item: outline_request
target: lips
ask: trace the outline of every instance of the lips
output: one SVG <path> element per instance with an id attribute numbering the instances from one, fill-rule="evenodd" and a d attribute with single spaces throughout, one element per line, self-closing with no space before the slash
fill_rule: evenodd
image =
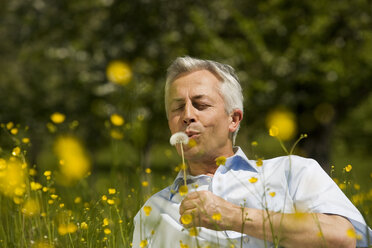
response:
<path id="1" fill-rule="evenodd" d="M 196 138 L 200 133 L 200 132 L 193 130 L 186 130 L 185 132 L 188 137 L 191 138 Z"/>

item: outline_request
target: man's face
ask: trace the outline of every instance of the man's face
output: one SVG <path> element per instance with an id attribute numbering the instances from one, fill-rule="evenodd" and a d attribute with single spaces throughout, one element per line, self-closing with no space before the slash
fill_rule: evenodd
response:
<path id="1" fill-rule="evenodd" d="M 169 91 L 168 107 L 169 111 L 168 115 L 168 123 L 172 134 L 181 131 L 185 132 L 191 139 L 195 140 L 196 145 L 192 147 L 188 146 L 184 146 L 185 156 L 187 160 L 194 161 L 200 161 L 200 162 L 213 160 L 219 156 L 228 156 L 232 149 L 232 144 L 229 138 L 231 118 L 226 112 L 223 97 L 219 94 L 220 81 L 215 75 L 207 70 L 200 70 L 182 75 L 175 80 L 171 85 Z"/>

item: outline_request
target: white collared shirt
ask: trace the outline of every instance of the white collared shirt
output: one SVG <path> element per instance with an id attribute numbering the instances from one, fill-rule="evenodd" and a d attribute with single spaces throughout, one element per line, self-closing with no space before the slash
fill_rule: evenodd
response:
<path id="1" fill-rule="evenodd" d="M 367 247 L 368 237 L 372 241 L 372 231 L 366 224 L 361 214 L 315 160 L 292 155 L 263 160 L 263 165 L 258 167 L 255 160 L 248 160 L 240 148 L 236 147 L 234 156 L 227 158 L 225 165 L 221 165 L 216 171 L 213 177 L 203 175 L 195 176 L 187 175 L 187 182 L 189 191 L 209 190 L 214 194 L 234 204 L 250 208 L 262 209 L 266 208 L 271 211 L 287 213 L 306 212 L 334 214 L 346 217 L 353 225 L 358 235 L 361 235 L 362 239 L 357 241 L 357 247 Z M 179 207 L 183 197 L 179 194 L 178 189 L 183 183 L 183 174 L 180 172 L 172 185 L 153 195 L 143 206 L 151 206 L 151 212 L 147 217 L 142 207 L 134 219 L 135 225 L 133 237 L 133 247 L 140 247 L 141 240 L 146 240 L 149 248 L 171 248 L 180 247 L 180 242 L 191 247 L 240 247 L 241 241 L 244 247 L 273 247 L 272 243 L 261 240 L 247 235 L 232 231 L 216 231 L 205 228 L 198 228 L 198 236 L 189 236 L 189 231 L 182 226 L 180 222 Z M 248 180 L 257 177 L 257 181 L 253 183 Z"/>

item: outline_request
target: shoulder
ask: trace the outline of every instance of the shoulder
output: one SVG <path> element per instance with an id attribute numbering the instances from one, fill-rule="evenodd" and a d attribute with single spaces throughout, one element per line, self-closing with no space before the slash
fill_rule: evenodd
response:
<path id="1" fill-rule="evenodd" d="M 304 170 L 308 169 L 321 168 L 319 164 L 316 160 L 295 155 L 289 155 L 285 156 L 282 156 L 269 159 L 263 161 L 263 164 L 272 167 L 282 167 L 293 170 Z"/>

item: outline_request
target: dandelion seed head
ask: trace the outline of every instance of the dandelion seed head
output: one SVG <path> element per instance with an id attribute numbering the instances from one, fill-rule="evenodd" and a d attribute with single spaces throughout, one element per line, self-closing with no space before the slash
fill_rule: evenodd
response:
<path id="1" fill-rule="evenodd" d="M 179 144 L 181 143 L 185 145 L 187 145 L 189 143 L 189 139 L 187 135 L 185 134 L 187 133 L 181 132 L 176 132 L 178 133 L 174 133 L 171 137 L 170 140 L 170 144 L 173 146 L 177 145 L 175 144 Z"/>

